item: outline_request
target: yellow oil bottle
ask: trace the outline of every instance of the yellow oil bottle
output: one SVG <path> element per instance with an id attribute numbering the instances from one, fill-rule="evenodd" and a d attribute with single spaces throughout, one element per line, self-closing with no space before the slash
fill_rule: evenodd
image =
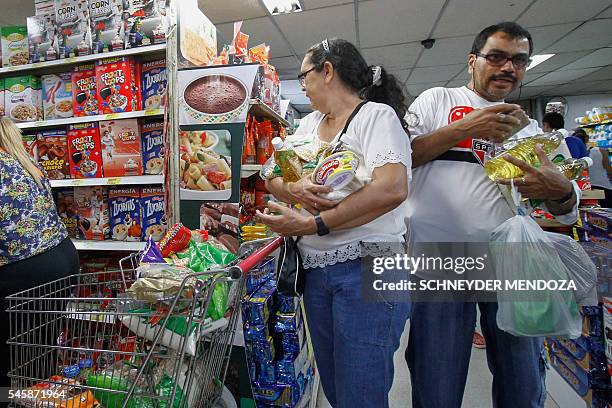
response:
<path id="1" fill-rule="evenodd" d="M 279 166 L 283 179 L 288 182 L 294 182 L 299 180 L 302 175 L 302 166 L 298 156 L 289 143 L 285 142 L 279 137 L 276 137 L 271 141 L 274 148 L 274 158 L 277 165 Z"/>

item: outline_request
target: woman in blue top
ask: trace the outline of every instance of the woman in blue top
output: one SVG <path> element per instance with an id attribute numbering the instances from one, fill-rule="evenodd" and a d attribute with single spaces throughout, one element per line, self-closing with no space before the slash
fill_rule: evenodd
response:
<path id="1" fill-rule="evenodd" d="M 44 173 L 31 158 L 23 146 L 21 132 L 9 118 L 0 118 L 0 294 L 3 314 L 8 306 L 5 297 L 14 293 L 79 272 L 79 261 L 77 251 L 68 236 L 66 228 L 59 217 L 52 197 L 50 184 Z M 9 320 L 6 314 L 0 321 L 0 387 L 8 386 L 9 352 L 6 342 L 9 336 Z"/>

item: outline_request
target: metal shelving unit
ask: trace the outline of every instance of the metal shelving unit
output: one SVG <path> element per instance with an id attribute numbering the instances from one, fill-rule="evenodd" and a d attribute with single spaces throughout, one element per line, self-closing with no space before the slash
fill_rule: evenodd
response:
<path id="1" fill-rule="evenodd" d="M 80 117 L 76 117 L 61 119 L 36 121 L 32 122 L 23 122 L 15 124 L 21 129 L 27 129 L 63 126 L 73 124 L 96 122 L 100 121 L 109 120 L 127 119 L 145 117 L 164 116 L 164 109 L 154 109 L 152 110 L 147 110 L 99 115 Z"/>
<path id="2" fill-rule="evenodd" d="M 274 120 L 280 123 L 286 127 L 291 127 L 290 123 L 282 117 L 281 117 L 279 113 L 275 111 L 267 105 L 262 101 L 258 99 L 251 99 L 250 104 L 250 113 L 259 116 L 263 116 L 270 119 Z"/>
<path id="3" fill-rule="evenodd" d="M 50 180 L 51 187 L 58 188 L 65 187 L 88 186 L 104 186 L 127 185 L 164 184 L 164 175 L 144 175 L 142 176 L 131 176 L 121 177 L 101 178 L 79 179 Z"/>
<path id="4" fill-rule="evenodd" d="M 134 252 L 143 251 L 146 242 L 128 242 L 107 240 L 107 241 L 84 240 L 72 239 L 73 242 L 77 250 L 86 250 L 109 251 L 121 251 Z"/>

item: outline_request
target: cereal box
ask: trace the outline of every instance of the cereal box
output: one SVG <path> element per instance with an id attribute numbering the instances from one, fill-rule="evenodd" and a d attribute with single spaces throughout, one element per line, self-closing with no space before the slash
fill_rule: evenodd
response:
<path id="1" fill-rule="evenodd" d="M 165 106 L 165 102 L 167 86 L 167 79 L 166 60 L 160 60 L 142 64 L 141 74 L 142 78 L 142 102 L 145 110 L 159 109 Z"/>
<path id="2" fill-rule="evenodd" d="M 164 122 L 156 122 L 154 123 L 145 123 L 142 127 L 142 141 L 143 159 L 144 173 L 153 175 L 162 173 L 164 166 Z"/>
<path id="3" fill-rule="evenodd" d="M 47 173 L 49 178 L 54 180 L 67 179 L 71 178 L 70 172 L 69 155 L 67 140 L 67 131 L 63 130 L 51 130 L 43 131 L 38 134 L 38 161 L 41 166 Z"/>
<path id="4" fill-rule="evenodd" d="M 102 155 L 105 177 L 137 176 L 143 174 L 141 139 L 139 128 L 139 124 L 137 119 L 125 119 L 127 120 L 107 121 L 99 121 L 102 150 Z"/>
<path id="5" fill-rule="evenodd" d="M 90 16 L 90 24 L 92 36 L 92 48 L 94 53 L 97 53 L 120 50 L 124 48 L 125 31 L 123 21 L 123 1 L 119 0 L 89 0 Z"/>
<path id="6" fill-rule="evenodd" d="M 68 126 L 67 138 L 69 151 L 70 171 L 72 178 L 97 178 L 102 177 L 102 163 L 100 139 L 98 125 L 97 123 L 87 123 L 85 124 L 77 124 Z"/>
<path id="7" fill-rule="evenodd" d="M 124 241 L 140 241 L 142 233 L 140 214 L 140 194 L 138 188 L 122 188 L 120 189 L 111 189 L 109 192 L 109 202 L 110 218 L 111 236 L 113 240 Z"/>
<path id="8" fill-rule="evenodd" d="M 0 117 L 5 116 L 5 100 L 4 102 L 5 96 L 5 80 L 2 78 L 0 78 Z"/>
<path id="9" fill-rule="evenodd" d="M 36 161 L 38 160 L 38 148 L 37 137 L 35 134 L 31 135 L 26 134 L 22 135 L 22 142 L 28 154 Z"/>
<path id="10" fill-rule="evenodd" d="M 92 64 L 75 67 L 72 76 L 72 87 L 73 109 L 74 116 L 78 117 L 96 115 L 98 114 L 98 105 L 96 87 L 96 77 L 95 66 Z"/>
<path id="11" fill-rule="evenodd" d="M 58 215 L 66 227 L 70 238 L 77 238 L 77 215 L 76 206 L 74 200 L 74 190 L 71 188 L 58 190 L 55 195 L 55 199 Z"/>
<path id="12" fill-rule="evenodd" d="M 26 26 L 8 26 L 0 28 L 3 66 L 7 67 L 12 66 L 24 65 L 29 63 L 29 57 L 28 34 Z"/>
<path id="13" fill-rule="evenodd" d="M 45 15 L 41 15 L 27 18 L 27 26 L 30 61 L 34 63 L 58 59 L 57 38 L 57 26 L 55 20 L 55 13 Z"/>
<path id="14" fill-rule="evenodd" d="M 131 0 L 130 7 L 125 9 L 125 13 L 129 14 L 128 23 L 128 29 L 126 35 L 126 48 L 130 48 L 166 42 L 165 41 L 166 24 L 165 20 L 166 12 L 166 0 Z"/>
<path id="15" fill-rule="evenodd" d="M 66 58 L 91 54 L 91 36 L 89 19 L 89 7 L 88 0 L 55 0 L 55 9 L 56 21 L 58 29 L 58 47 L 60 58 Z"/>
<path id="16" fill-rule="evenodd" d="M 104 240 L 108 239 L 110 234 L 108 200 L 108 194 L 105 188 L 101 186 L 94 186 L 90 187 L 74 187 L 74 201 L 76 205 L 77 221 L 77 232 L 78 238 L 90 240 Z"/>
<path id="17" fill-rule="evenodd" d="M 72 83 L 72 73 L 65 73 L 45 75 L 41 76 L 42 88 L 42 99 L 44 118 L 45 120 L 54 119 L 69 118 L 74 115 L 73 108 Z"/>
<path id="18" fill-rule="evenodd" d="M 96 77 L 98 105 L 100 114 L 108 114 L 141 110 L 140 67 L 131 57 L 116 57 L 112 58 L 105 58 L 96 62 Z"/>
<path id="19" fill-rule="evenodd" d="M 5 107 L 6 115 L 13 120 L 18 122 L 42 120 L 41 85 L 39 77 L 29 75 L 25 76 L 8 78 L 5 81 Z"/>
<path id="20" fill-rule="evenodd" d="M 141 190 L 141 204 L 140 202 L 142 217 L 142 240 L 146 241 L 150 235 L 156 241 L 160 241 L 167 231 L 167 222 L 165 214 L 165 196 L 163 188 L 143 187 Z"/>

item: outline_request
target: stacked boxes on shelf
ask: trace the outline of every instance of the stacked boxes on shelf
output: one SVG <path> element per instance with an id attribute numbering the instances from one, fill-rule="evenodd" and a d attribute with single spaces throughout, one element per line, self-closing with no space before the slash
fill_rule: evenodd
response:
<path id="1" fill-rule="evenodd" d="M 301 314 L 300 302 L 298 298 L 287 297 L 277 293 L 275 275 L 275 259 L 271 257 L 265 260 L 247 277 L 246 288 L 247 293 L 242 302 L 244 333 L 250 377 L 254 396 L 258 406 L 286 407 L 291 408 L 305 405 L 311 394 L 313 369 L 305 334 L 305 327 Z"/>
<path id="2" fill-rule="evenodd" d="M 598 208 L 594 209 L 580 209 L 580 216 L 582 227 L 575 232 L 577 240 L 584 242 L 593 242 L 600 246 L 608 249 L 608 250 L 612 248 L 612 209 L 607 209 Z"/>
<path id="3" fill-rule="evenodd" d="M 604 329 L 605 345 L 605 351 L 607 363 L 608 374 L 612 380 L 612 297 L 604 297 L 603 300 Z"/>

